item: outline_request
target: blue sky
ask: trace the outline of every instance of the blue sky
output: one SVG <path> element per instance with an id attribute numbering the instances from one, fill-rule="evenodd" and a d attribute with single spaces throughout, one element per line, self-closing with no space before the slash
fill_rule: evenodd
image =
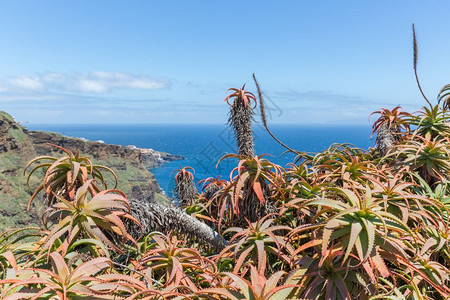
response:
<path id="1" fill-rule="evenodd" d="M 255 73 L 274 110 L 270 123 L 368 124 L 368 114 L 381 107 L 393 107 L 400 104 L 408 111 L 414 111 L 424 104 L 416 87 L 412 65 L 412 21 L 416 24 L 419 46 L 419 72 L 424 90 L 433 100 L 441 87 L 450 81 L 449 1 L 185 1 L 26 1 L 1 1 L 0 8 L 0 66 L 0 109 L 10 113 L 24 123 L 226 123 L 228 107 L 222 102 L 227 88 L 242 86 L 245 82 L 250 91 L 255 91 L 251 75 Z"/>

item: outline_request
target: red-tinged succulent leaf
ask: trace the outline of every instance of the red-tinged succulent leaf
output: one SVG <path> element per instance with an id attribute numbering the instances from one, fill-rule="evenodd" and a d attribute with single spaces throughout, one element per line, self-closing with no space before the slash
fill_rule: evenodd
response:
<path id="1" fill-rule="evenodd" d="M 247 249 L 241 252 L 239 257 L 236 261 L 235 266 L 233 272 L 235 273 L 239 273 L 240 270 L 247 261 L 248 260 L 248 256 L 253 249 L 252 245 L 251 247 L 247 247 Z M 230 250 L 228 249 L 224 249 L 223 253 L 225 253 Z M 238 247 L 234 248 L 237 249 L 238 249 Z M 234 251 L 237 252 L 237 250 Z M 237 253 L 234 254 L 237 255 Z M 222 253 L 221 255 L 223 255 Z"/>
<path id="2" fill-rule="evenodd" d="M 307 242 L 296 248 L 295 249 L 294 256 L 296 256 L 303 251 L 307 250 L 310 248 L 315 247 L 323 244 L 321 239 L 314 239 Z"/>
<path id="3" fill-rule="evenodd" d="M 255 240 L 256 250 L 257 248 L 258 263 L 257 268 L 261 271 L 259 272 L 264 273 L 266 266 L 267 261 L 267 257 L 265 251 L 265 244 L 263 240 Z"/>
<path id="4" fill-rule="evenodd" d="M 14 270 L 17 271 L 18 269 L 17 261 L 16 260 L 13 253 L 12 254 L 11 250 L 7 250 L 6 252 L 0 254 L 0 256 L 4 257 L 9 263 Z"/>
<path id="5" fill-rule="evenodd" d="M 31 206 L 32 201 L 35 199 L 38 194 L 38 193 L 44 189 L 44 185 L 42 184 L 40 185 L 39 185 L 33 193 L 28 202 L 27 206 L 27 210 L 28 212 Z"/>
<path id="6" fill-rule="evenodd" d="M 350 254 L 353 248 L 356 243 L 360 233 L 363 228 L 363 227 L 360 222 L 356 222 L 351 224 L 351 231 L 348 244 L 345 255 L 343 261 L 344 262 L 346 261 Z"/>
<path id="7" fill-rule="evenodd" d="M 235 106 L 234 102 L 238 101 L 242 101 L 242 104 L 243 102 L 245 108 L 249 108 L 251 104 L 252 99 L 253 100 L 255 104 L 253 108 L 256 107 L 257 103 L 255 95 L 245 90 L 245 84 L 244 84 L 241 89 L 231 88 L 230 88 L 225 92 L 228 93 L 228 91 L 233 91 L 233 93 L 229 95 L 225 98 L 223 102 L 227 102 L 230 106 Z M 233 99 L 233 103 L 230 103 L 230 99 Z"/>
<path id="8" fill-rule="evenodd" d="M 322 241 L 322 256 L 324 256 L 326 252 L 327 252 L 329 248 L 328 247 L 330 240 L 330 238 L 334 230 L 343 225 L 342 224 L 338 219 L 332 219 L 326 224 L 323 232 Z"/>
<path id="9" fill-rule="evenodd" d="M 240 193 L 244 187 L 244 183 L 245 184 L 250 175 L 249 173 L 245 173 L 240 176 L 238 182 L 237 180 L 236 186 L 234 192 L 234 206 L 236 214 L 239 214 L 239 205 L 238 205 Z"/>
<path id="10" fill-rule="evenodd" d="M 62 256 L 58 253 L 54 252 L 50 254 L 50 255 L 52 263 L 52 267 L 56 274 L 58 274 L 59 279 L 64 282 L 68 280 L 69 278 L 70 271 Z"/>
<path id="11" fill-rule="evenodd" d="M 99 257 L 91 260 L 82 264 L 78 267 L 72 272 L 71 277 L 74 281 L 77 281 L 77 278 L 84 276 L 90 275 L 95 275 L 102 270 L 111 266 L 112 264 L 111 260 L 107 258 L 103 257 Z"/>
<path id="12" fill-rule="evenodd" d="M 239 276 L 233 273 L 227 272 L 223 273 L 230 278 L 233 282 L 237 288 L 240 293 L 246 298 L 244 299 L 249 299 L 256 298 L 257 292 L 252 284 L 246 280 Z"/>
<path id="13" fill-rule="evenodd" d="M 379 251 L 377 248 L 373 250 L 376 251 L 376 254 L 371 256 L 371 261 L 374 267 L 379 271 L 380 275 L 384 277 L 388 277 L 391 273 L 385 263 L 383 259 L 380 255 Z"/>
<path id="14" fill-rule="evenodd" d="M 254 181 L 252 187 L 258 198 L 261 203 L 262 204 L 264 205 L 265 204 L 265 200 L 261 187 L 261 183 L 258 181 Z"/>

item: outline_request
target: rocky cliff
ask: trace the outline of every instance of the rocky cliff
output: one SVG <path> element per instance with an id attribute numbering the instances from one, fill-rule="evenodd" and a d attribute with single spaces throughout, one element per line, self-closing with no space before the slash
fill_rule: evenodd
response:
<path id="1" fill-rule="evenodd" d="M 37 210 L 43 209 L 37 200 L 29 213 L 25 209 L 32 191 L 26 184 L 26 179 L 23 175 L 23 169 L 27 162 L 37 156 L 43 155 L 62 156 L 61 152 L 48 143 L 65 147 L 73 152 L 77 151 L 91 157 L 94 163 L 107 166 L 114 170 L 119 179 L 118 188 L 124 191 L 129 198 L 150 201 L 167 201 L 153 175 L 147 170 L 170 160 L 182 159 L 182 157 L 152 150 L 106 144 L 98 142 L 85 141 L 81 139 L 67 137 L 59 134 L 39 131 L 30 131 L 20 125 L 8 114 L 0 111 L 0 229 L 10 227 L 32 225 L 38 222 L 35 218 Z M 31 178 L 31 187 L 35 188 L 43 174 L 41 173 Z"/>

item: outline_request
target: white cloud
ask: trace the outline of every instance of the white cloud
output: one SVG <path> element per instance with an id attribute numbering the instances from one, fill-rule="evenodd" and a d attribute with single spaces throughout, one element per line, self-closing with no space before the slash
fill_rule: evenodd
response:
<path id="1" fill-rule="evenodd" d="M 75 85 L 78 90 L 82 92 L 93 93 L 100 93 L 107 92 L 108 90 L 108 84 L 104 82 L 100 82 L 100 81 L 82 78 L 77 81 Z"/>
<path id="2" fill-rule="evenodd" d="M 74 73 L 70 74 L 60 73 L 45 73 L 35 77 L 20 76 L 10 78 L 6 80 L 0 81 L 0 93 L 29 92 L 75 93 L 81 93 L 94 94 L 109 93 L 115 90 L 127 89 L 134 90 L 151 90 L 164 88 L 170 85 L 170 81 L 156 79 L 143 75 L 135 75 L 119 72 L 112 72 L 97 71 L 86 74 Z"/>
<path id="3" fill-rule="evenodd" d="M 38 91 L 43 90 L 44 86 L 40 79 L 41 78 L 34 78 L 23 76 L 19 77 L 16 77 L 9 80 L 11 87 L 16 88 L 20 90 L 31 91 Z"/>
<path id="4" fill-rule="evenodd" d="M 46 73 L 42 75 L 41 74 L 41 79 L 46 82 L 59 82 L 64 81 L 67 76 L 61 73 Z"/>
<path id="5" fill-rule="evenodd" d="M 112 73 L 97 71 L 89 74 L 89 76 L 75 76 L 74 81 L 73 79 L 75 89 L 78 89 L 83 92 L 94 93 L 102 93 L 117 89 L 129 89 L 150 90 L 163 88 L 167 86 L 169 82 L 155 80 L 145 76 L 135 76 L 125 73 L 116 72 Z"/>

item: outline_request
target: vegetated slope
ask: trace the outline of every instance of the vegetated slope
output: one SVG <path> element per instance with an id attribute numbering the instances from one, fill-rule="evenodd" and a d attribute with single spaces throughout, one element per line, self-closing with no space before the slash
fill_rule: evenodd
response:
<path id="1" fill-rule="evenodd" d="M 23 174 L 23 170 L 29 160 L 37 156 L 49 155 L 58 156 L 58 149 L 48 144 L 49 143 L 65 147 L 74 152 L 89 153 L 95 164 L 110 166 L 120 179 L 118 188 L 125 192 L 129 198 L 150 201 L 167 201 L 167 198 L 163 195 L 155 178 L 147 169 L 160 165 L 164 161 L 182 159 L 182 157 L 158 152 L 163 160 L 151 154 L 142 153 L 139 149 L 129 149 L 121 146 L 87 141 L 75 138 L 70 138 L 59 134 L 39 131 L 30 131 L 20 125 L 7 113 L 0 111 L 0 230 L 7 228 L 21 226 L 30 226 L 40 221 L 34 216 L 40 215 L 36 213 L 41 209 L 39 201 L 34 202 L 29 212 L 25 209 L 33 190 L 26 185 L 26 178 Z M 43 174 L 36 172 L 30 180 L 32 188 L 36 188 L 39 182 L 37 178 L 42 178 Z M 112 177 L 109 182 L 113 183 Z"/>

